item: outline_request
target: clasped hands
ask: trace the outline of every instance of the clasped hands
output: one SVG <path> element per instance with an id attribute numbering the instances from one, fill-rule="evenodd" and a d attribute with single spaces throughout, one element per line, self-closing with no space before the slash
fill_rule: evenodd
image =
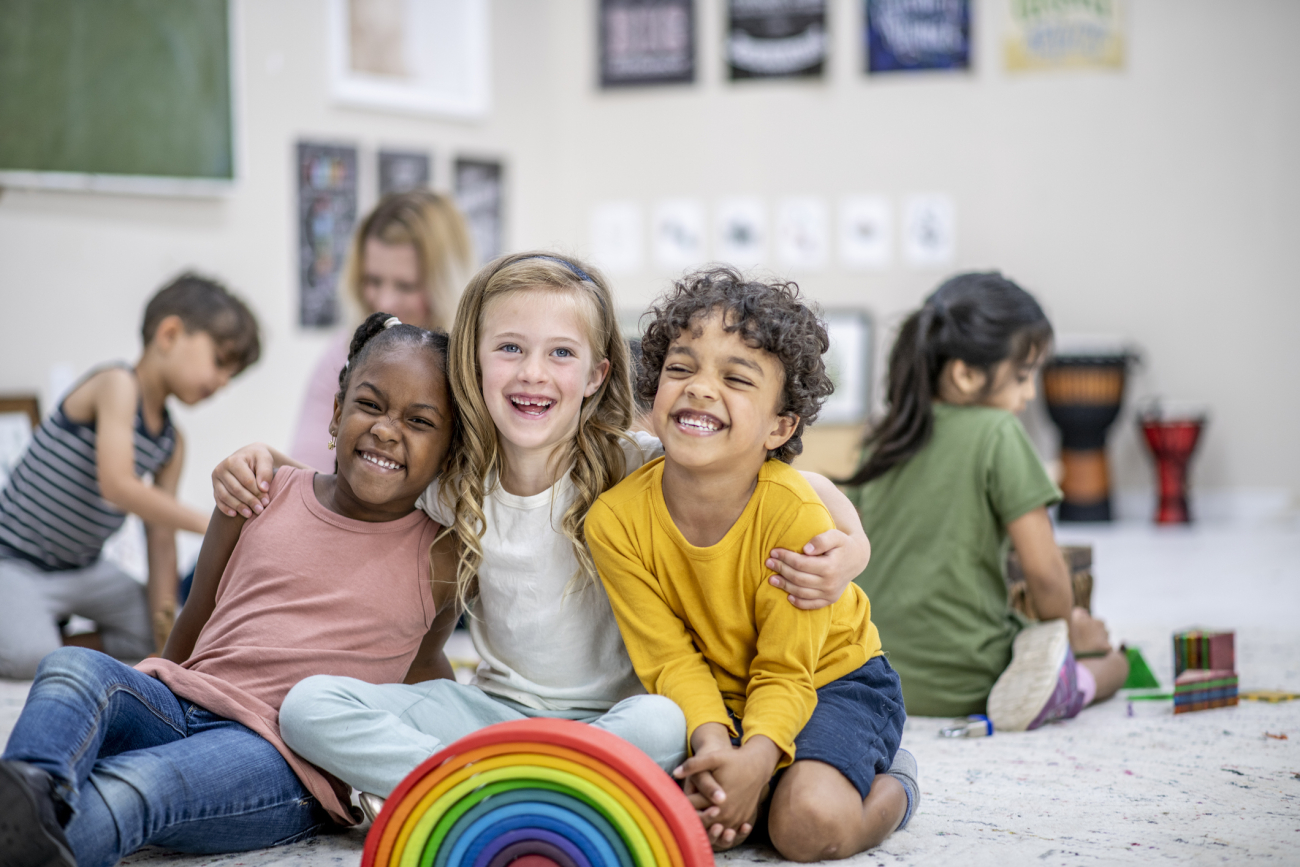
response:
<path id="1" fill-rule="evenodd" d="M 683 781 L 684 791 L 702 821 L 714 850 L 722 851 L 741 843 L 751 832 L 761 804 L 770 792 L 770 781 L 783 752 L 766 736 L 756 735 L 739 747 L 732 745 L 728 728 L 719 723 L 706 723 L 699 726 L 691 736 L 694 755 L 673 771 L 673 777 Z"/>

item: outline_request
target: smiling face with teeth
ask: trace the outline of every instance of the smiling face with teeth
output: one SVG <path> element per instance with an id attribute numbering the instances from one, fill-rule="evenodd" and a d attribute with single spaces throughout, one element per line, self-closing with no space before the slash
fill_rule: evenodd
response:
<path id="1" fill-rule="evenodd" d="M 482 395 L 506 460 L 503 484 L 513 493 L 527 493 L 516 483 L 520 476 L 552 476 L 568 468 L 551 466 L 552 457 L 576 437 L 583 400 L 597 392 L 609 369 L 609 359 L 597 358 L 592 345 L 593 301 L 583 293 L 547 287 L 534 287 L 496 296 L 487 303 L 480 323 L 478 350 Z"/>
<path id="2" fill-rule="evenodd" d="M 738 331 L 727 333 L 722 324 L 722 313 L 714 311 L 699 317 L 672 342 L 666 353 L 651 414 L 656 432 L 663 443 L 668 462 L 697 471 L 704 470 L 756 472 L 771 451 L 785 442 L 794 431 L 798 417 L 777 414 L 783 397 L 784 369 L 772 353 L 748 345 Z"/>
<path id="3" fill-rule="evenodd" d="M 364 521 L 386 521 L 408 514 L 445 461 L 454 429 L 451 398 L 444 372 L 429 349 L 401 344 L 373 353 L 348 377 L 347 392 L 337 399 L 330 431 L 337 441 L 337 472 L 335 476 L 316 476 L 316 494 L 323 505 L 341 515 Z"/>

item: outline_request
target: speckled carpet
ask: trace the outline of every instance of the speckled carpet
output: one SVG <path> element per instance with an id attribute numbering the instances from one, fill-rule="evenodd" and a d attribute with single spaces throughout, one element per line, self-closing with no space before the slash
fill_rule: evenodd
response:
<path id="1" fill-rule="evenodd" d="M 1274 705 L 1244 702 L 1238 707 L 1172 716 L 1169 705 L 1115 700 L 1085 710 L 1078 718 L 1034 732 L 968 740 L 943 740 L 936 735 L 944 720 L 911 718 L 903 743 L 918 759 L 923 802 L 911 825 L 874 850 L 848 860 L 850 865 L 919 865 L 1234 864 L 1248 862 L 1300 865 L 1300 701 Z M 1242 689 L 1300 689 L 1300 526 L 1289 523 L 1261 528 L 1220 527 L 1162 533 L 1141 526 L 1070 532 L 1067 538 L 1094 542 L 1098 585 L 1093 607 L 1112 624 L 1112 635 L 1140 648 L 1163 683 L 1171 681 L 1170 632 L 1198 623 L 1237 630 L 1237 659 Z M 284 848 L 219 856 L 193 857 L 147 849 L 127 859 L 124 864 L 243 867 L 357 865 L 364 842 L 364 830 L 355 830 Z M 28 684 L 0 681 L 0 736 L 6 736 L 20 710 Z M 772 850 L 752 845 L 718 858 L 729 865 L 781 861 Z"/>

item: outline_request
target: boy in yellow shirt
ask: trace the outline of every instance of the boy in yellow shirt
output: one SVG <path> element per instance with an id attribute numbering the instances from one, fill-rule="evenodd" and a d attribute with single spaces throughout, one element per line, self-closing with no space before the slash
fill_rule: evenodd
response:
<path id="1" fill-rule="evenodd" d="M 637 673 L 647 690 L 673 699 L 685 713 L 693 756 L 677 769 L 717 849 L 730 848 L 745 839 L 769 795 L 768 828 L 773 845 L 787 860 L 808 861 L 847 857 L 877 845 L 909 820 L 919 800 L 914 759 L 899 747 L 905 715 L 898 677 L 884 658 L 866 595 L 853 585 L 832 605 L 815 611 L 796 610 L 759 567 L 773 547 L 800 549 L 810 538 L 835 525 L 814 491 L 788 462 L 802 450 L 801 435 L 832 388 L 821 357 L 828 347 L 827 333 L 813 311 L 800 302 L 794 284 L 747 282 L 731 268 L 712 268 L 687 276 L 656 309 L 643 341 L 637 395 L 652 405 L 652 426 L 664 445 L 665 457 L 647 464 L 601 497 L 587 514 L 585 534 Z"/>

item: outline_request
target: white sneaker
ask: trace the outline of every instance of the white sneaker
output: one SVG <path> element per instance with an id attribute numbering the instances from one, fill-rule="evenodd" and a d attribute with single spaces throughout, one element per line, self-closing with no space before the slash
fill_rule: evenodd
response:
<path id="1" fill-rule="evenodd" d="M 358 797 L 359 804 L 366 819 L 373 823 L 377 818 L 383 808 L 385 803 L 385 799 L 373 794 L 366 792 L 361 792 Z"/>
<path id="2" fill-rule="evenodd" d="M 993 724 L 995 732 L 1023 731 L 1036 728 L 1047 721 L 1073 715 L 1069 711 L 1076 691 L 1072 666 L 1065 670 L 1064 664 L 1070 657 L 1068 625 L 1063 618 L 1025 627 L 1014 640 L 1012 661 L 993 686 L 987 702 L 987 714 Z M 1066 682 L 1061 681 L 1064 672 Z"/>

